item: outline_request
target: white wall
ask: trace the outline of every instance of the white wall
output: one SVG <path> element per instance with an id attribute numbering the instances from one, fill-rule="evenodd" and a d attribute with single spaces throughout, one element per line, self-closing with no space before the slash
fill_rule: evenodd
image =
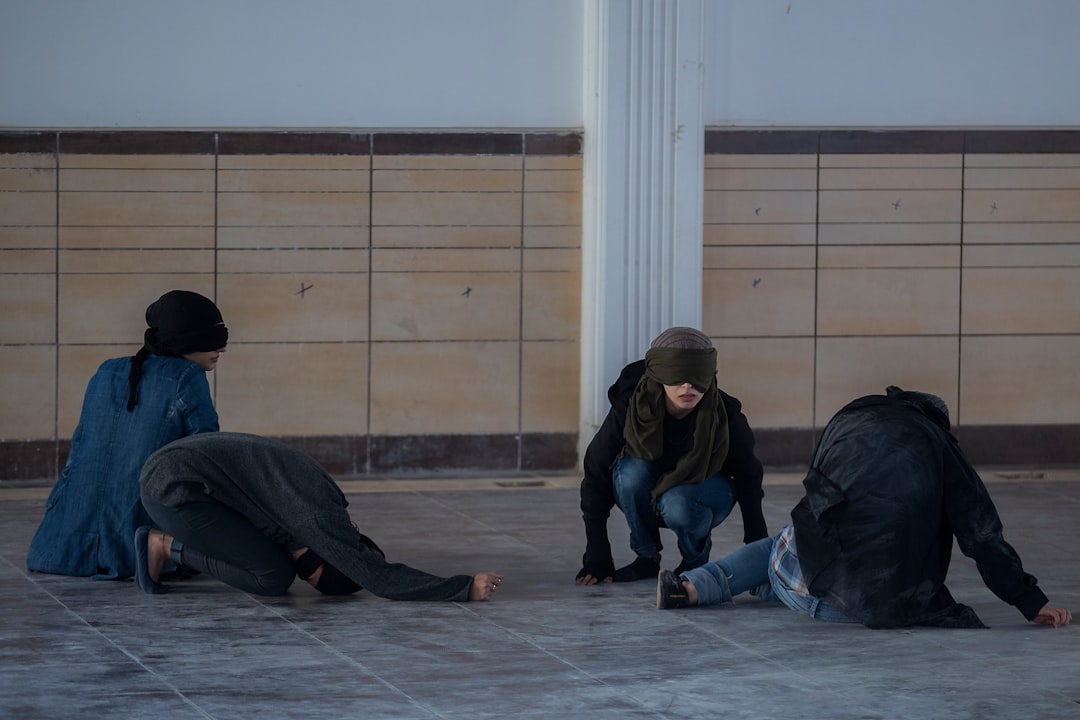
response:
<path id="1" fill-rule="evenodd" d="M 583 8 L 580 0 L 213 0 L 0 0 L 0 127 L 486 127 L 580 127 L 582 115 Z"/>
<path id="2" fill-rule="evenodd" d="M 1080 126 L 1080 3 L 1075 0 L 720 0 L 709 4 L 705 123 L 716 126 Z"/>

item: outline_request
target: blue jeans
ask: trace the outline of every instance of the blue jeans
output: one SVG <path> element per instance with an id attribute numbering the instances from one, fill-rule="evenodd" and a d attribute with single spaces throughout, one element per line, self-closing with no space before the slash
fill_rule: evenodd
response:
<path id="1" fill-rule="evenodd" d="M 797 612 L 821 620 L 835 622 L 855 622 L 836 607 L 819 598 L 798 593 L 784 583 L 772 570 L 772 558 L 776 541 L 776 535 L 747 544 L 725 557 L 695 569 L 682 573 L 681 577 L 691 583 L 698 595 L 698 605 L 709 605 L 731 602 L 734 597 L 745 592 L 750 592 L 766 601 L 779 602 Z M 778 562 L 785 563 L 798 563 L 797 556 L 786 551 Z"/>
<path id="2" fill-rule="evenodd" d="M 661 527 L 668 527 L 675 533 L 684 568 L 694 568 L 708 562 L 712 544 L 711 530 L 722 523 L 729 514 L 734 504 L 734 495 L 729 479 L 718 473 L 707 478 L 701 483 L 680 485 L 666 491 L 658 499 L 654 511 L 651 494 L 661 474 L 655 463 L 631 457 L 625 457 L 617 461 L 613 469 L 613 478 L 616 502 L 626 517 L 630 532 L 630 546 L 638 556 L 659 560 L 662 547 L 659 531 Z"/>

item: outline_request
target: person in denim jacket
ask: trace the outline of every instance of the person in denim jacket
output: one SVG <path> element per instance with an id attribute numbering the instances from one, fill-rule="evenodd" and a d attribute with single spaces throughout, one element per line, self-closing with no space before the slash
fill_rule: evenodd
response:
<path id="1" fill-rule="evenodd" d="M 134 576 L 136 559 L 131 537 L 137 528 L 151 522 L 139 498 L 138 476 L 147 457 L 171 441 L 193 434 L 220 430 L 206 374 L 214 369 L 227 344 L 228 331 L 214 302 L 195 292 L 176 290 L 167 292 L 147 308 L 143 347 L 133 356 L 104 360 L 89 382 L 67 462 L 46 503 L 45 514 L 31 542 L 26 561 L 28 570 L 98 579 L 122 579 Z"/>

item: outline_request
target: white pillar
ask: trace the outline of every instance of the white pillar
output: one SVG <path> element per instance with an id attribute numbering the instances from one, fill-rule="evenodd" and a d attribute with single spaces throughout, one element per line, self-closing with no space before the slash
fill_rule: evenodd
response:
<path id="1" fill-rule="evenodd" d="M 608 410 L 606 391 L 625 363 L 641 357 L 654 336 L 672 324 L 700 327 L 702 315 L 702 258 L 704 33 L 706 0 L 587 0 L 585 69 L 584 192 L 580 449 L 584 449 Z"/>

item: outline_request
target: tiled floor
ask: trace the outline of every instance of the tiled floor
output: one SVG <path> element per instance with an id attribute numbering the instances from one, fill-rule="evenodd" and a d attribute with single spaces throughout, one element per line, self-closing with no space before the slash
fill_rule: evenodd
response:
<path id="1" fill-rule="evenodd" d="M 0 718 L 70 718 L 375 718 L 818 718 L 839 719 L 1080 718 L 1080 624 L 1057 630 L 1034 626 L 985 590 L 971 561 L 956 554 L 949 585 L 957 599 L 972 605 L 992 629 L 981 631 L 919 629 L 885 631 L 820 623 L 751 599 L 732 606 L 658 612 L 653 582 L 580 588 L 571 583 L 583 548 L 574 477 L 408 481 L 344 481 L 355 520 L 396 559 L 439 574 L 499 570 L 507 573 L 503 589 L 488 603 L 394 603 L 363 594 L 347 599 L 322 597 L 302 582 L 276 600 L 250 597 L 204 577 L 185 581 L 166 596 L 144 596 L 129 582 L 102 582 L 25 573 L 24 556 L 48 488 L 0 489 Z M 985 474 L 1005 522 L 1006 534 L 1054 602 L 1080 612 L 1080 563 L 1075 556 L 1080 515 L 1080 471 Z M 798 477 L 773 475 L 768 479 L 766 517 L 777 529 L 799 495 Z M 742 530 L 736 517 L 715 532 L 714 556 L 735 546 Z M 611 521 L 618 562 L 628 560 L 621 515 Z"/>

